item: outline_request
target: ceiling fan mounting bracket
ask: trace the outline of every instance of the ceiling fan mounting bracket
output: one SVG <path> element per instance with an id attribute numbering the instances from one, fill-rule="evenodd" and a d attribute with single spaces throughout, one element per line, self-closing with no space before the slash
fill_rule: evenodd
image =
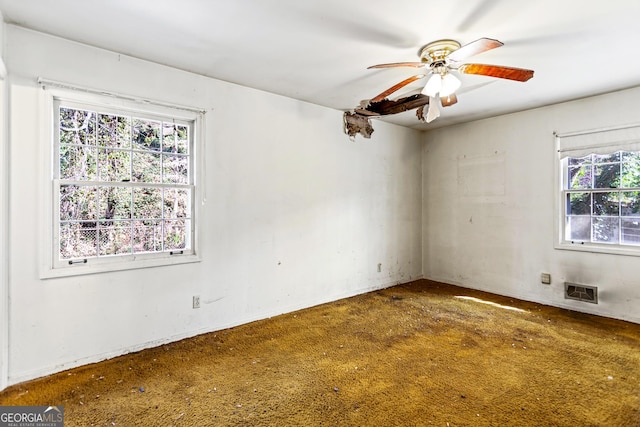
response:
<path id="1" fill-rule="evenodd" d="M 428 63 L 441 62 L 445 62 L 448 55 L 461 47 L 460 43 L 454 40 L 448 39 L 442 39 L 427 44 L 420 48 L 418 54 L 422 61 Z"/>

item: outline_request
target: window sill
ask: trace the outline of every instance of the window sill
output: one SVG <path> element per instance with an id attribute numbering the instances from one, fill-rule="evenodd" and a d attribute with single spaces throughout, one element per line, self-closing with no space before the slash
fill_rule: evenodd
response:
<path id="1" fill-rule="evenodd" d="M 56 267 L 46 266 L 41 269 L 40 279 L 47 279 L 85 275 L 137 269 L 158 267 L 200 262 L 201 260 L 199 256 L 194 254 L 188 255 L 173 256 L 166 254 L 166 256 L 149 258 L 143 255 L 128 257 L 121 260 L 116 260 L 112 259 L 107 261 L 97 262 L 77 263 L 68 266 L 60 267 Z"/>
<path id="2" fill-rule="evenodd" d="M 556 244 L 554 249 L 565 250 L 569 250 L 582 252 L 599 253 L 614 255 L 631 256 L 640 256 L 640 247 L 600 244 L 589 242 L 579 242 L 573 243 L 565 241 Z"/>

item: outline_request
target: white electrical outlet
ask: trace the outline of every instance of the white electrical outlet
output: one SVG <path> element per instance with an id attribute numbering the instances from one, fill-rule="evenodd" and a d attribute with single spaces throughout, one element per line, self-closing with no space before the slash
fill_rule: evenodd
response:
<path id="1" fill-rule="evenodd" d="M 193 296 L 192 301 L 193 309 L 201 308 L 200 307 L 200 297 L 198 296 Z"/>
<path id="2" fill-rule="evenodd" d="M 548 273 L 541 273 L 541 283 L 544 284 L 551 284 L 551 275 Z"/>

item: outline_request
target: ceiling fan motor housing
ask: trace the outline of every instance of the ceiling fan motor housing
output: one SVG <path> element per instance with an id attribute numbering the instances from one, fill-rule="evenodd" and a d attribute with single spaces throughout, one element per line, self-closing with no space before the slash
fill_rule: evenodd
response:
<path id="1" fill-rule="evenodd" d="M 418 54 L 422 62 L 425 62 L 429 64 L 442 63 L 444 64 L 448 55 L 461 47 L 460 43 L 454 40 L 448 39 L 442 39 L 430 43 L 420 48 Z"/>

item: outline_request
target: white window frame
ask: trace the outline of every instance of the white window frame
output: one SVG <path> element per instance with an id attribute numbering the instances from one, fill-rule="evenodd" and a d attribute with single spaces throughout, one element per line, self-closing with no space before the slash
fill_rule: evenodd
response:
<path id="1" fill-rule="evenodd" d="M 202 188 L 202 153 L 204 133 L 204 111 L 196 108 L 178 106 L 114 94 L 50 82 L 39 81 L 43 88 L 42 111 L 43 122 L 41 139 L 46 147 L 43 161 L 45 174 L 43 219 L 42 264 L 40 274 L 41 279 L 89 274 L 199 262 L 200 260 L 199 229 L 200 207 L 204 198 Z M 59 238 L 57 234 L 59 226 L 59 196 L 60 180 L 55 176 L 58 152 L 56 110 L 59 102 L 113 112 L 127 113 L 144 117 L 165 118 L 191 123 L 192 132 L 190 174 L 192 219 L 191 220 L 190 249 L 167 252 L 159 252 L 119 255 L 91 258 L 79 262 L 59 261 Z"/>
<path id="2" fill-rule="evenodd" d="M 576 191 L 568 190 L 567 175 L 567 162 L 568 157 L 577 158 L 585 157 L 590 154 L 609 154 L 619 151 L 640 151 L 640 124 L 628 124 L 597 129 L 562 133 L 554 132 L 557 153 L 555 163 L 556 203 L 555 238 L 555 248 L 557 249 L 631 256 L 640 256 L 640 246 L 567 240 L 565 231 L 567 206 L 566 207 L 567 194 Z M 634 189 L 612 189 L 616 191 L 634 191 Z M 601 191 L 592 189 L 579 191 L 596 192 Z"/>

